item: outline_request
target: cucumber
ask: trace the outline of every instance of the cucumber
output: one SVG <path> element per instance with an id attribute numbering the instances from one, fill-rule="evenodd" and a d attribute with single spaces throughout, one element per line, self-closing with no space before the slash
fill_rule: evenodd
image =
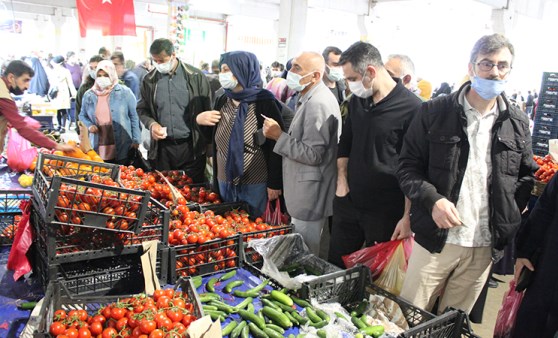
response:
<path id="1" fill-rule="evenodd" d="M 253 303 L 250 303 L 247 308 L 246 310 L 249 312 L 254 313 L 255 309 Z"/>
<path id="2" fill-rule="evenodd" d="M 226 293 L 231 293 L 232 289 L 236 287 L 240 286 L 245 282 L 241 280 L 236 280 L 228 283 L 227 284 L 224 288 L 223 291 Z"/>
<path id="3" fill-rule="evenodd" d="M 199 295 L 200 300 L 200 302 L 205 303 L 206 303 L 212 300 L 219 300 L 223 299 L 217 294 L 213 293 L 203 293 Z"/>
<path id="4" fill-rule="evenodd" d="M 248 297 L 240 303 L 233 307 L 238 310 L 243 309 L 248 306 L 248 305 L 252 303 L 253 299 L 254 298 Z"/>
<path id="5" fill-rule="evenodd" d="M 287 311 L 284 312 L 284 313 L 287 318 L 289 318 L 289 319 L 293 324 L 298 326 L 299 325 L 301 324 L 291 315 L 293 314 Z"/>
<path id="6" fill-rule="evenodd" d="M 219 319 L 220 321 L 224 321 L 226 317 L 226 315 L 224 312 L 216 311 L 205 311 L 205 315 L 206 314 L 210 316 L 212 320 L 216 320 Z"/>
<path id="7" fill-rule="evenodd" d="M 316 328 L 322 328 L 328 324 L 328 322 L 324 320 L 321 321 L 316 323 L 311 321 L 307 324 L 309 325 Z"/>
<path id="8" fill-rule="evenodd" d="M 236 268 L 235 270 L 232 270 L 226 273 L 220 277 L 219 276 L 218 281 L 225 281 L 235 276 L 237 272 Z"/>
<path id="9" fill-rule="evenodd" d="M 222 335 L 225 336 L 226 336 L 232 333 L 233 329 L 239 324 L 235 321 L 232 321 L 222 329 Z"/>
<path id="10" fill-rule="evenodd" d="M 215 292 L 215 288 L 214 286 L 217 281 L 218 281 L 217 278 L 212 278 L 207 282 L 206 286 L 206 290 L 209 292 Z"/>
<path id="11" fill-rule="evenodd" d="M 381 325 L 376 325 L 374 326 L 367 326 L 366 328 L 362 329 L 361 328 L 361 332 L 367 335 L 373 336 L 375 338 L 380 337 L 384 332 L 384 327 Z"/>
<path id="12" fill-rule="evenodd" d="M 199 288 L 202 284 L 202 277 L 200 276 L 194 276 L 196 277 L 192 277 L 192 281 L 194 285 L 195 290 L 196 289 Z"/>
<path id="13" fill-rule="evenodd" d="M 356 316 L 361 316 L 367 308 L 368 306 L 368 301 L 366 300 L 362 300 L 357 307 L 350 313 L 351 317 Z"/>
<path id="14" fill-rule="evenodd" d="M 274 324 L 266 324 L 266 328 L 269 328 L 283 335 L 285 332 L 285 330 L 279 326 L 278 326 Z"/>
<path id="15" fill-rule="evenodd" d="M 347 322 L 348 320 L 343 314 L 339 312 L 335 312 L 334 314 L 335 314 L 337 318 L 346 320 Z"/>
<path id="16" fill-rule="evenodd" d="M 218 310 L 223 311 L 230 314 L 231 313 L 236 313 L 238 310 L 235 308 L 229 305 L 216 300 L 211 300 L 208 304 L 212 306 L 216 306 Z"/>
<path id="17" fill-rule="evenodd" d="M 241 321 L 233 330 L 230 335 L 230 338 L 236 338 L 240 337 L 241 331 L 242 333 L 243 328 L 247 326 L 247 322 L 245 321 Z"/>
<path id="18" fill-rule="evenodd" d="M 330 320 L 330 316 L 324 311 L 320 309 L 319 309 L 315 311 L 317 312 L 316 313 L 320 318 L 329 322 Z"/>
<path id="19" fill-rule="evenodd" d="M 325 330 L 321 329 L 320 329 L 316 331 L 318 332 L 317 333 L 318 337 L 323 338 L 327 338 L 327 334 Z"/>
<path id="20" fill-rule="evenodd" d="M 286 294 L 276 290 L 272 290 L 270 294 L 270 295 L 272 299 L 277 301 L 288 306 L 293 306 L 294 303 L 292 299 L 287 295 Z"/>
<path id="21" fill-rule="evenodd" d="M 265 328 L 265 321 L 257 315 L 253 313 L 243 310 L 239 310 L 238 312 L 243 319 L 255 324 L 259 328 L 262 330 Z"/>
<path id="22" fill-rule="evenodd" d="M 297 312 L 296 309 L 293 308 L 282 303 L 275 301 L 272 302 L 284 312 Z"/>
<path id="23" fill-rule="evenodd" d="M 353 316 L 351 319 L 352 323 L 360 330 L 361 330 L 367 327 L 368 326 L 364 323 L 358 318 Z"/>
<path id="24" fill-rule="evenodd" d="M 255 298 L 259 296 L 259 291 L 255 291 L 255 292 L 250 290 L 246 291 L 234 290 L 233 292 L 233 296 L 234 295 L 241 298 L 246 298 L 250 297 Z"/>
<path id="25" fill-rule="evenodd" d="M 308 318 L 303 317 L 297 312 L 292 312 L 291 315 L 295 320 L 299 322 L 300 325 L 302 325 L 306 324 L 309 320 Z"/>
<path id="26" fill-rule="evenodd" d="M 262 329 L 256 325 L 254 325 L 256 324 L 252 322 L 248 324 L 249 329 L 253 336 L 257 338 L 269 338 L 269 336 L 262 330 L 266 328 L 265 327 Z"/>
<path id="27" fill-rule="evenodd" d="M 306 314 L 309 319 L 314 323 L 315 323 L 319 322 L 323 320 L 322 318 L 318 316 L 312 307 L 307 307 L 306 310 Z"/>
<path id="28" fill-rule="evenodd" d="M 292 334 L 289 334 L 288 338 L 296 338 L 296 336 L 295 335 L 291 333 Z"/>
<path id="29" fill-rule="evenodd" d="M 273 308 L 281 312 L 282 312 L 281 308 L 272 301 L 268 299 L 263 298 L 259 299 L 261 300 L 263 306 L 268 306 Z"/>
<path id="30" fill-rule="evenodd" d="M 298 298 L 294 296 L 291 296 L 291 299 L 298 305 L 303 308 L 310 307 L 312 306 L 308 301 Z"/>
<path id="31" fill-rule="evenodd" d="M 293 324 L 291 320 L 284 314 L 270 307 L 268 307 L 264 306 L 262 310 L 263 314 L 269 318 L 276 324 L 280 326 L 285 329 L 287 329 L 293 326 Z"/>
<path id="32" fill-rule="evenodd" d="M 265 331 L 263 332 L 269 336 L 267 337 L 274 338 L 282 338 L 284 337 L 283 334 L 280 333 L 268 327 L 267 327 L 262 331 Z"/>
<path id="33" fill-rule="evenodd" d="M 241 338 L 249 338 L 249 327 L 247 324 L 243 329 L 241 333 Z"/>
<path id="34" fill-rule="evenodd" d="M 355 336 L 355 338 L 364 338 L 363 334 L 361 333 L 356 333 Z"/>
<path id="35" fill-rule="evenodd" d="M 258 292 L 258 293 L 269 283 L 269 279 L 265 279 L 264 281 L 257 286 L 253 288 L 248 290 L 250 292 Z"/>
<path id="36" fill-rule="evenodd" d="M 204 311 L 208 311 L 206 310 L 212 311 L 216 311 L 219 309 L 215 306 L 211 305 L 205 305 L 205 303 L 202 307 Z"/>

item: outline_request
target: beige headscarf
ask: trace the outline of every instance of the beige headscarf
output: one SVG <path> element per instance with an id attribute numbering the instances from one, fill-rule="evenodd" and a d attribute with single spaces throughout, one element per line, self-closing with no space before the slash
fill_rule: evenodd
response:
<path id="1" fill-rule="evenodd" d="M 105 71 L 108 75 L 108 76 L 112 83 L 112 85 L 104 89 L 101 89 L 96 82 L 91 89 L 99 96 L 106 95 L 111 92 L 113 88 L 119 81 L 117 73 L 114 64 L 109 60 L 104 60 L 99 62 L 96 69 L 97 79 L 98 77 L 98 72 L 101 70 Z"/>

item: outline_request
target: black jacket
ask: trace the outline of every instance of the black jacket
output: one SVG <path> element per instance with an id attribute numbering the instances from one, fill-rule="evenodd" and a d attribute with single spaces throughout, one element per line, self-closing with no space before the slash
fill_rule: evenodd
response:
<path id="1" fill-rule="evenodd" d="M 196 158 L 206 153 L 206 141 L 195 120 L 198 114 L 205 111 L 211 110 L 211 92 L 208 80 L 204 74 L 198 69 L 179 60 L 179 67 L 183 68 L 188 86 L 190 100 L 185 112 L 189 117 L 188 122 L 188 126 L 191 130 L 194 154 Z M 137 105 L 137 112 L 143 125 L 149 129 L 152 124 L 159 121 L 159 117 L 155 99 L 157 83 L 163 75 L 154 68 L 144 78 L 140 87 L 140 99 Z M 151 139 L 148 155 L 149 159 L 154 160 L 157 155 L 158 141 Z"/>
<path id="2" fill-rule="evenodd" d="M 420 114 L 413 120 L 406 134 L 399 163 L 398 175 L 401 188 L 412 202 L 411 213 L 411 225 L 417 242 L 431 252 L 441 252 L 448 236 L 448 230 L 438 228 L 432 218 L 431 212 L 436 201 L 444 197 L 456 205 L 468 160 L 469 144 L 466 131 L 467 121 L 463 108 L 458 102 L 459 94 L 470 87 L 469 81 L 455 93 L 423 103 Z M 491 157 L 492 161 L 492 182 L 489 188 L 490 218 L 490 227 L 492 235 L 492 247 L 500 251 L 511 239 L 521 222 L 521 212 L 527 204 L 534 181 L 534 173 L 537 169 L 531 147 L 531 138 L 527 116 L 509 102 L 503 93 L 502 97 L 506 103 L 507 110 L 499 113 L 492 129 Z"/>

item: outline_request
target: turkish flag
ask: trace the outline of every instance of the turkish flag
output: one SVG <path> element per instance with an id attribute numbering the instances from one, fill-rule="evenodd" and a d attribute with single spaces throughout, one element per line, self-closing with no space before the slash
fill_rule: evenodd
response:
<path id="1" fill-rule="evenodd" d="M 85 37 L 88 29 L 102 30 L 102 36 L 108 36 L 121 35 L 136 36 L 136 30 L 134 4 L 133 0 L 76 0 L 81 37 Z"/>

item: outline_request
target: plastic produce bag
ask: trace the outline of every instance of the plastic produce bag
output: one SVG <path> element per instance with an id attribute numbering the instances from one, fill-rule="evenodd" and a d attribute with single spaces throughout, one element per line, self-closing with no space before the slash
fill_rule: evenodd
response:
<path id="1" fill-rule="evenodd" d="M 20 172 L 29 169 L 33 161 L 37 156 L 38 151 L 37 148 L 31 146 L 30 142 L 22 137 L 14 128 L 10 128 L 8 132 L 7 160 L 8 166 L 13 170 Z"/>
<path id="2" fill-rule="evenodd" d="M 301 235 L 296 233 L 284 235 L 263 239 L 252 240 L 248 243 L 248 247 L 254 248 L 262 257 L 264 262 L 261 271 L 271 277 L 287 288 L 295 290 L 300 288 L 303 282 L 311 280 L 319 276 L 340 270 L 339 268 L 316 256 L 309 251 Z M 292 267 L 297 267 L 305 272 L 292 278 L 287 271 Z"/>
<path id="3" fill-rule="evenodd" d="M 14 280 L 17 281 L 22 276 L 31 271 L 31 266 L 26 254 L 32 243 L 32 234 L 30 222 L 31 203 L 30 200 L 25 200 L 20 203 L 20 208 L 23 213 L 22 217 L 18 225 L 17 230 L 8 259 L 7 266 L 8 269 L 14 271 Z"/>
<path id="4" fill-rule="evenodd" d="M 524 293 L 515 291 L 515 280 L 511 280 L 509 284 L 510 286 L 509 290 L 505 293 L 502 305 L 498 313 L 495 326 L 494 333 L 494 338 L 505 338 L 512 337 L 513 329 L 514 329 L 517 312 L 521 303 Z"/>
<path id="5" fill-rule="evenodd" d="M 373 280 L 378 279 L 388 264 L 391 258 L 398 247 L 402 246 L 405 258 L 405 262 L 407 263 L 412 250 L 412 246 L 414 241 L 412 237 L 401 240 L 396 240 L 379 243 L 373 246 L 364 248 L 342 257 L 344 263 L 347 269 L 359 264 L 365 265 L 370 268 Z M 405 272 L 406 270 L 406 263 L 405 264 Z"/>
<path id="6" fill-rule="evenodd" d="M 275 200 L 275 207 L 272 207 L 272 202 L 268 200 L 267 202 L 266 209 L 262 217 L 265 222 L 271 225 L 276 225 L 274 226 L 285 224 L 289 224 L 289 218 L 288 214 L 281 211 L 281 204 L 279 198 Z"/>
<path id="7" fill-rule="evenodd" d="M 395 295 L 399 295 L 401 291 L 407 267 L 407 263 L 403 246 L 402 240 L 396 247 L 387 264 L 382 272 L 378 278 L 375 282 L 376 285 L 389 292 Z"/>

